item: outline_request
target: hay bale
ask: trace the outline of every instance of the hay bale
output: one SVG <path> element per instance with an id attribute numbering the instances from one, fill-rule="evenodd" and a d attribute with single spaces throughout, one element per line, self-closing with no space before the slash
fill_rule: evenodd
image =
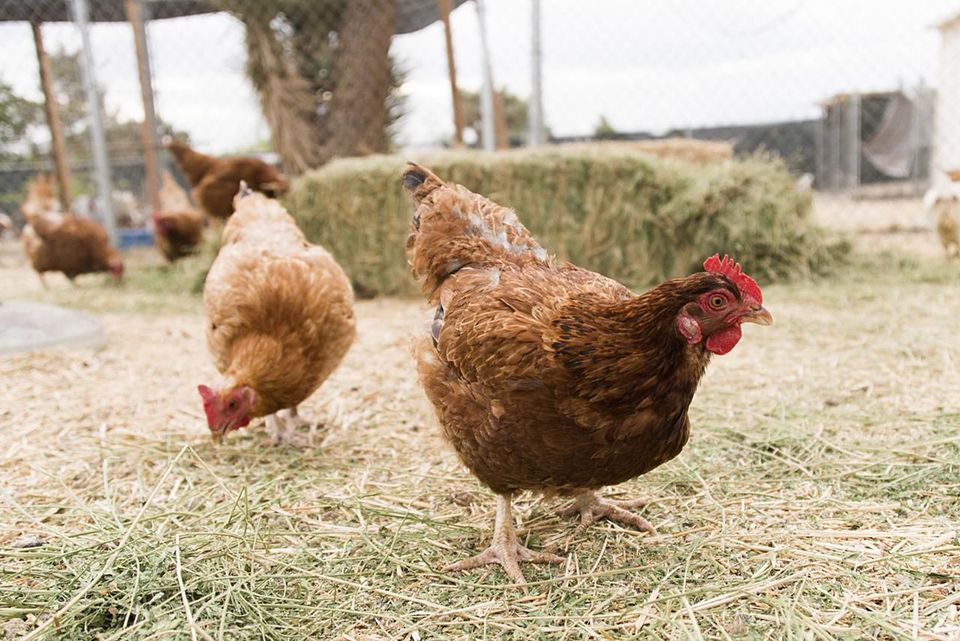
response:
<path id="1" fill-rule="evenodd" d="M 663 139 L 637 140 L 612 140 L 599 142 L 567 143 L 562 146 L 566 149 L 582 149 L 589 147 L 641 152 L 661 158 L 677 159 L 694 163 L 702 163 L 720 162 L 733 159 L 733 144 L 729 142 L 701 140 L 685 138 L 667 138 Z"/>
<path id="2" fill-rule="evenodd" d="M 763 282 L 826 271 L 847 249 L 846 244 L 828 243 L 821 232 L 809 222 L 810 194 L 796 191 L 794 181 L 780 162 L 765 157 L 701 164 L 658 158 L 626 145 L 604 145 L 501 152 L 447 152 L 414 157 L 447 180 L 457 182 L 517 210 L 522 220 L 552 254 L 638 287 L 697 270 L 705 257 L 715 252 L 730 252 Z M 309 238 L 329 248 L 356 282 L 384 294 L 415 294 L 416 287 L 408 272 L 404 250 L 412 207 L 398 180 L 406 159 L 394 155 L 335 161 L 296 180 L 285 202 Z"/>

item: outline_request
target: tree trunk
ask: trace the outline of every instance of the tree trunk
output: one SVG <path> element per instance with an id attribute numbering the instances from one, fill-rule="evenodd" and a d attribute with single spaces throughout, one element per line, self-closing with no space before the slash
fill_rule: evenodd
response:
<path id="1" fill-rule="evenodd" d="M 270 16 L 249 15 L 244 17 L 248 50 L 248 73 L 257 88 L 264 116 L 270 128 L 273 145 L 280 156 L 285 171 L 292 174 L 298 174 L 322 164 L 322 131 L 316 116 L 316 99 L 310 85 L 284 55 L 281 44 L 277 40 L 269 25 Z"/>
<path id="2" fill-rule="evenodd" d="M 390 71 L 389 48 L 395 20 L 395 0 L 351 0 L 347 6 L 339 35 L 339 49 L 336 62 L 336 87 L 333 93 L 327 131 L 329 135 L 322 154 L 323 160 L 339 157 L 370 154 L 386 150 L 387 109 L 385 105 L 390 86 Z"/>

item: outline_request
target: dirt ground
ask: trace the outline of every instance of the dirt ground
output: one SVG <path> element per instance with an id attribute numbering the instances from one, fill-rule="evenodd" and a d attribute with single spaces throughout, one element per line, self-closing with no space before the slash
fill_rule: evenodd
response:
<path id="1" fill-rule="evenodd" d="M 878 251 L 893 250 L 910 256 L 935 259 L 942 255 L 942 249 L 935 232 L 935 221 L 931 213 L 924 210 L 921 199 L 894 198 L 879 200 L 854 199 L 843 195 L 817 194 L 814 200 L 813 219 L 822 226 L 850 234 L 857 248 L 863 251 Z"/>
<path id="2" fill-rule="evenodd" d="M 559 503 L 525 495 L 516 501 L 527 545 L 555 549 L 568 559 L 563 567 L 525 566 L 529 589 L 520 591 L 495 567 L 452 576 L 442 565 L 485 547 L 492 529 L 493 499 L 459 464 L 439 436 L 417 383 L 407 345 L 430 315 L 417 301 L 379 300 L 358 303 L 359 337 L 342 367 L 301 409 L 330 426 L 326 440 L 302 451 L 263 446 L 259 429 L 246 430 L 216 448 L 209 441 L 196 388 L 215 374 L 204 344 L 202 309 L 197 295 L 111 286 L 102 276 L 82 277 L 77 288 L 56 277 L 45 291 L 10 243 L 0 248 L 0 297 L 54 302 L 97 312 L 105 326 L 109 345 L 101 351 L 47 351 L 0 358 L 0 620 L 10 639 L 29 634 L 69 639 L 549 639 L 626 638 L 649 639 L 960 639 L 960 483 L 960 333 L 960 269 L 942 261 L 932 232 L 890 230 L 916 227 L 923 211 L 892 207 L 883 214 L 855 213 L 841 220 L 818 202 L 819 218 L 855 233 L 861 249 L 900 248 L 910 257 L 870 255 L 829 281 L 763 287 L 777 325 L 749 329 L 734 353 L 714 360 L 691 409 L 694 436 L 680 457 L 638 480 L 608 490 L 607 494 L 655 497 L 643 513 L 661 532 L 656 538 L 606 522 L 577 533 L 574 521 L 554 516 Z M 132 283 L 146 264 L 156 271 L 151 253 L 134 258 Z"/>

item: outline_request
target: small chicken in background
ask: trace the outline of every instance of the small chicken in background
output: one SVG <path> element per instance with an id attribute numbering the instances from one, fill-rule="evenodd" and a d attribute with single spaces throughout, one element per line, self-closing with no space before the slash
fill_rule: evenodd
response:
<path id="1" fill-rule="evenodd" d="M 0 240 L 1 240 L 7 237 L 13 237 L 15 234 L 15 227 L 13 221 L 10 216 L 0 211 Z"/>
<path id="2" fill-rule="evenodd" d="M 21 243 L 33 268 L 38 274 L 43 285 L 47 286 L 44 276 L 46 272 L 61 271 L 72 283 L 78 275 L 88 273 L 109 272 L 119 280 L 123 273 L 123 262 L 118 251 L 111 245 L 105 230 L 96 220 L 59 212 L 59 203 L 54 194 L 52 181 L 47 174 L 39 174 L 29 188 L 27 197 L 21 207 L 26 223 L 21 234 Z"/>
<path id="3" fill-rule="evenodd" d="M 47 213 L 30 218 L 21 235 L 21 242 L 34 270 L 39 274 L 42 283 L 46 288 L 46 282 L 43 277 L 46 272 L 61 271 L 72 283 L 79 274 L 109 272 L 118 280 L 122 277 L 124 266 L 119 253 L 111 244 L 104 228 L 96 221 L 71 214 L 53 214 Z"/>
<path id="4" fill-rule="evenodd" d="M 278 202 L 243 186 L 235 199 L 236 212 L 227 220 L 222 237 L 223 245 L 208 274 L 204 289 L 204 302 L 209 322 L 207 329 L 208 345 L 222 378 L 211 384 L 198 386 L 213 439 L 218 442 L 226 433 L 248 425 L 253 418 L 265 416 L 274 443 L 297 441 L 297 406 L 309 397 L 334 371 L 355 339 L 354 297 L 347 275 L 324 248 L 308 243 L 293 219 Z"/>
<path id="5" fill-rule="evenodd" d="M 416 203 L 407 249 L 412 271 L 435 310 L 431 331 L 415 345 L 420 381 L 436 411 L 444 434 L 466 466 L 498 496 L 492 546 L 480 554 L 448 566 L 447 570 L 462 570 L 499 563 L 516 583 L 525 582 L 519 562 L 559 563 L 562 557 L 522 546 L 515 533 L 510 498 L 525 489 L 575 499 L 561 515 L 580 515 L 581 529 L 604 517 L 653 533 L 653 526 L 628 508 L 642 506 L 644 501 L 617 502 L 599 497 L 596 490 L 638 477 L 679 455 L 690 434 L 688 408 L 711 356 L 729 353 L 740 341 L 742 323 L 772 324 L 759 287 L 731 258 L 714 256 L 705 260 L 703 272 L 667 281 L 639 295 L 619 283 L 569 263 L 551 260 L 513 212 L 459 185 L 447 184 L 422 166 L 410 164 L 402 180 Z"/>
<path id="6" fill-rule="evenodd" d="M 162 175 L 162 184 L 159 192 L 160 208 L 152 214 L 155 242 L 159 250 L 170 263 L 182 257 L 193 253 L 202 240 L 206 220 L 202 213 L 196 210 L 191 203 L 187 194 L 176 182 L 168 170 Z"/>
<path id="7" fill-rule="evenodd" d="M 956 259 L 960 257 L 960 196 L 953 195 L 939 198 L 934 206 L 937 220 L 936 226 L 939 238 L 948 258 Z"/>
<path id="8" fill-rule="evenodd" d="M 249 157 L 217 158 L 197 152 L 182 142 L 173 140 L 166 143 L 166 148 L 172 153 L 181 169 L 191 184 L 194 200 L 210 217 L 226 220 L 233 212 L 234 197 L 238 192 L 241 180 L 245 182 L 248 188 L 274 198 L 280 197 L 289 187 L 287 179 L 273 167 L 260 159 Z"/>
<path id="9" fill-rule="evenodd" d="M 934 187 L 928 190 L 924 197 L 924 207 L 928 216 L 934 219 L 938 236 L 948 258 L 955 259 L 960 257 L 960 183 L 960 170 L 946 172 L 953 183 Z"/>

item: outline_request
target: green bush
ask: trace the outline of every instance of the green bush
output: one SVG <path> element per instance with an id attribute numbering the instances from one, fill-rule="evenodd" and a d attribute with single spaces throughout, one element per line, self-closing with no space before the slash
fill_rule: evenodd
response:
<path id="1" fill-rule="evenodd" d="M 658 158 L 627 149 L 580 147 L 494 153 L 452 152 L 414 158 L 448 181 L 456 182 L 512 208 L 551 253 L 637 288 L 699 269 L 704 258 L 716 252 L 731 254 L 762 283 L 825 272 L 848 252 L 847 244 L 828 240 L 809 220 L 810 194 L 796 191 L 793 179 L 779 161 L 762 156 L 704 165 Z M 310 239 L 328 248 L 357 283 L 383 294 L 412 294 L 418 290 L 409 274 L 403 248 L 413 207 L 399 180 L 406 159 L 394 155 L 336 161 L 295 181 L 285 202 Z"/>

